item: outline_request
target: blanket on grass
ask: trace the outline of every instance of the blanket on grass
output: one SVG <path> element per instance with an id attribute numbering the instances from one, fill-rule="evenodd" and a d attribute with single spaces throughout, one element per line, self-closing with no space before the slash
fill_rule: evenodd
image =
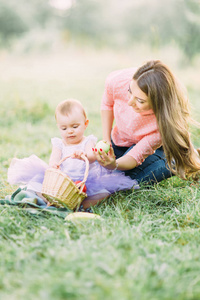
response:
<path id="1" fill-rule="evenodd" d="M 31 201 L 31 198 L 20 199 L 16 197 L 20 192 L 25 191 L 26 191 L 26 188 L 20 188 L 20 187 L 11 195 L 6 196 L 5 199 L 0 199 L 0 205 L 9 205 L 18 206 L 24 210 L 32 214 L 42 215 L 44 213 L 49 213 L 53 215 L 55 215 L 59 217 L 64 218 L 70 213 L 72 212 L 72 211 L 66 208 L 57 208 L 53 206 L 48 206 L 43 204 L 39 205 Z"/>

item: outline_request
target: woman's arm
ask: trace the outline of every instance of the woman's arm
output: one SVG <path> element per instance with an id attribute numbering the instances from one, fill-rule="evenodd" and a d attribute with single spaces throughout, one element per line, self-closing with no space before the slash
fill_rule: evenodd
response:
<path id="1" fill-rule="evenodd" d="M 117 169 L 123 171 L 132 169 L 136 167 L 137 165 L 137 161 L 131 156 L 127 154 L 121 157 L 116 160 Z"/>
<path id="2" fill-rule="evenodd" d="M 160 135 L 158 131 L 157 131 L 147 135 L 143 138 L 126 154 L 116 160 L 114 154 L 113 148 L 111 146 L 111 149 L 108 154 L 104 153 L 103 152 L 100 156 L 97 150 L 95 151 L 96 157 L 99 163 L 103 166 L 109 169 L 113 169 L 116 168 L 117 164 L 115 163 L 119 163 L 117 169 L 122 171 L 127 170 L 134 168 L 142 163 L 145 159 L 145 158 L 154 153 L 156 149 L 160 147 L 162 143 Z"/>
<path id="3" fill-rule="evenodd" d="M 115 169 L 125 171 L 125 170 L 129 170 L 135 168 L 137 165 L 137 161 L 131 156 L 127 154 L 121 157 L 116 160 L 112 146 L 109 151 L 107 155 L 103 150 L 101 154 L 101 156 L 98 152 L 97 149 L 94 149 L 95 157 L 96 155 L 96 160 L 103 166 L 108 169 L 113 170 Z"/>
<path id="4" fill-rule="evenodd" d="M 62 154 L 61 149 L 57 148 L 58 147 L 53 147 L 52 150 L 49 162 L 49 165 L 50 167 L 59 168 L 58 164 L 61 159 Z"/>
<path id="5" fill-rule="evenodd" d="M 114 115 L 113 110 L 102 110 L 101 113 L 102 126 L 103 134 L 103 139 L 109 142 L 110 144 L 111 142 L 111 133 L 114 117 Z"/>

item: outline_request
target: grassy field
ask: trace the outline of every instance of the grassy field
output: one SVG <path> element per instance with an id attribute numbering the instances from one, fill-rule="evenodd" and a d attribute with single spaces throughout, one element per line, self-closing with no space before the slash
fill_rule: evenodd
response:
<path id="1" fill-rule="evenodd" d="M 101 216 L 102 220 L 91 221 L 78 226 L 46 213 L 34 215 L 18 207 L 0 205 L 0 298 L 6 300 L 30 300 L 34 299 L 51 300 L 77 299 L 88 300 L 114 299 L 119 300 L 135 299 L 140 300 L 173 300 L 200 300 L 200 201 L 199 187 L 174 177 L 148 189 L 143 187 L 137 192 L 122 192 L 114 195 L 93 210 Z M 1 96 L 0 125 L 1 129 L 0 150 L 0 199 L 11 193 L 18 187 L 9 185 L 6 180 L 6 173 L 12 157 L 25 157 L 34 153 L 47 162 L 51 151 L 50 138 L 58 134 L 54 119 L 54 109 L 57 103 L 66 98 L 72 97 L 81 100 L 86 108 L 90 121 L 87 134 L 93 133 L 100 139 L 102 135 L 99 108 L 106 75 L 115 69 L 138 65 L 150 58 L 159 58 L 167 63 L 187 87 L 193 109 L 193 116 L 198 120 L 200 86 L 199 61 L 196 66 L 181 66 L 178 53 L 171 48 L 157 53 L 149 53 L 147 47 L 132 49 L 121 53 L 108 50 L 95 50 L 71 47 L 65 51 L 27 55 L 0 53 L 0 84 Z M 196 146 L 200 146 L 199 137 L 200 130 L 195 129 L 192 137 Z"/>

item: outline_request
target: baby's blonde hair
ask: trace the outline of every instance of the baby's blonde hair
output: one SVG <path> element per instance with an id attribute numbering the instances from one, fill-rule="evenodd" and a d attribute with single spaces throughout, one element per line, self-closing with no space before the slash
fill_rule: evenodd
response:
<path id="1" fill-rule="evenodd" d="M 73 110 L 78 108 L 79 109 L 81 110 L 85 119 L 87 119 L 86 113 L 84 108 L 80 101 L 79 101 L 75 99 L 66 99 L 58 104 L 55 111 L 55 117 L 57 121 L 57 114 L 59 113 L 66 116 L 70 114 Z"/>

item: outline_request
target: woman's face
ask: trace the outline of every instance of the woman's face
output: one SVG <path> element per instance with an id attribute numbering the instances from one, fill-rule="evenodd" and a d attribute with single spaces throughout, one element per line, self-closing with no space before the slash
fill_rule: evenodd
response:
<path id="1" fill-rule="evenodd" d="M 140 89 L 136 81 L 134 80 L 133 79 L 130 83 L 130 85 L 128 91 L 128 95 L 129 99 L 128 104 L 130 106 L 134 109 L 135 112 L 139 113 L 150 110 L 152 107 L 149 99 L 145 93 Z"/>

